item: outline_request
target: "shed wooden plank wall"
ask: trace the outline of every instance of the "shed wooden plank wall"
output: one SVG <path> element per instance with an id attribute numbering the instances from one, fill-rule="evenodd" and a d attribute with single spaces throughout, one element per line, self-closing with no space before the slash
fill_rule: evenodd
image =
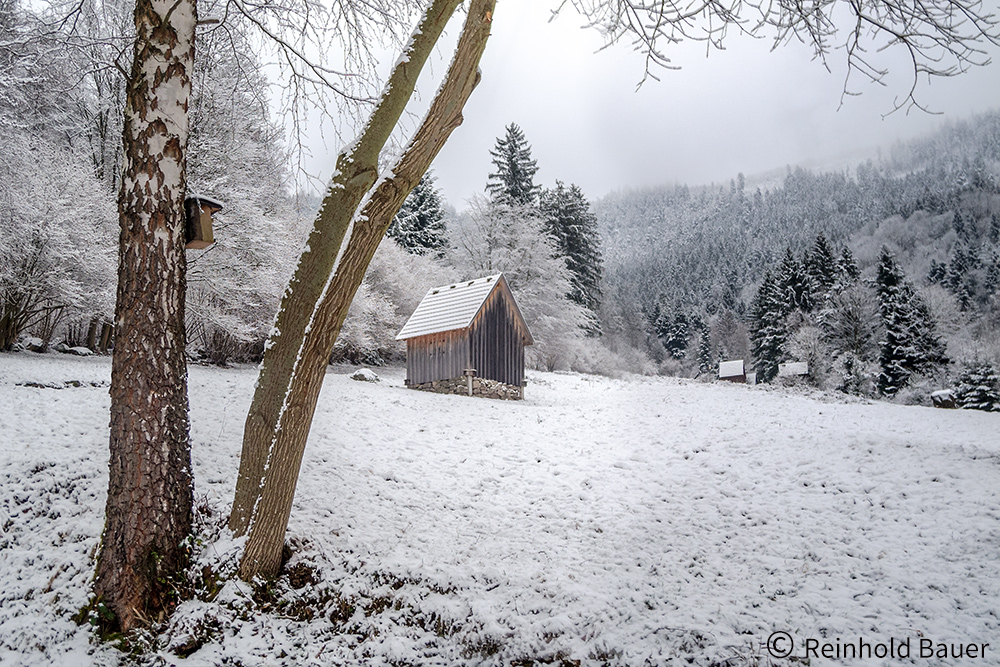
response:
<path id="1" fill-rule="evenodd" d="M 407 339 L 407 378 L 410 384 L 419 384 L 462 376 L 469 363 L 469 340 L 466 330 L 457 330 Z"/>
<path id="2" fill-rule="evenodd" d="M 489 297 L 469 328 L 471 366 L 477 370 L 477 376 L 502 382 L 519 387 L 524 379 L 524 349 L 522 333 L 515 324 L 515 317 L 507 300 L 501 296 L 500 289 L 496 289 Z"/>

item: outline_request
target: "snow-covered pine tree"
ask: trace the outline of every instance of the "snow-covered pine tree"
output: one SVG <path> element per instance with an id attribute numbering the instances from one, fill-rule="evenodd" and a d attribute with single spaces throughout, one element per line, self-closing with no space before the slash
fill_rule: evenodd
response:
<path id="1" fill-rule="evenodd" d="M 490 151 L 496 172 L 489 174 L 486 189 L 493 202 L 510 205 L 535 207 L 541 187 L 534 184 L 534 176 L 538 170 L 536 161 L 531 158 L 531 149 L 521 129 L 516 124 L 512 123 L 506 127 L 506 135 L 502 138 L 498 138 L 494 149 Z"/>
<path id="2" fill-rule="evenodd" d="M 785 297 L 774 276 L 768 270 L 751 304 L 750 311 L 749 334 L 757 379 L 761 382 L 769 382 L 777 376 L 779 362 L 784 361 L 785 349 L 789 335 L 786 323 L 786 317 L 788 313 Z"/>
<path id="3" fill-rule="evenodd" d="M 885 330 L 885 337 L 880 346 L 880 364 L 881 370 L 878 380 L 878 389 L 883 395 L 892 396 L 909 383 L 912 374 L 926 370 L 936 364 L 947 363 L 943 344 L 934 331 L 934 325 L 927 307 L 906 278 L 889 249 L 883 246 L 880 253 L 876 284 L 876 289 L 880 305 L 880 312 Z"/>
<path id="4" fill-rule="evenodd" d="M 701 330 L 698 354 L 698 375 L 704 375 L 711 374 L 714 368 L 714 363 L 713 359 L 709 329 L 706 327 Z"/>
<path id="5" fill-rule="evenodd" d="M 818 302 L 823 294 L 829 291 L 837 279 L 837 263 L 832 250 L 824 234 L 820 233 L 817 237 L 813 246 L 805 258 L 805 269 L 814 291 L 813 302 Z"/>
<path id="6" fill-rule="evenodd" d="M 603 263 L 596 217 L 590 210 L 590 205 L 579 187 L 575 185 L 566 186 L 558 180 L 554 189 L 544 190 L 540 197 L 540 209 L 547 231 L 555 240 L 559 255 L 565 257 L 567 266 L 572 274 L 573 289 L 569 295 L 570 299 L 596 314 L 600 303 Z"/>
<path id="7" fill-rule="evenodd" d="M 664 347 L 673 359 L 683 359 L 685 355 L 691 336 L 691 328 L 688 318 L 682 310 L 676 309 L 664 328 L 660 337 Z"/>
<path id="8" fill-rule="evenodd" d="M 987 265 L 987 269 L 984 284 L 987 300 L 997 293 L 998 287 L 1000 287 L 1000 253 L 993 251 L 992 255 Z"/>
<path id="9" fill-rule="evenodd" d="M 948 264 L 944 262 L 939 262 L 932 258 L 926 280 L 932 284 L 940 284 L 946 281 L 948 273 Z"/>
<path id="10" fill-rule="evenodd" d="M 842 286 L 850 286 L 857 282 L 860 278 L 861 273 L 853 254 L 848 246 L 844 246 L 837 260 L 836 267 L 837 282 Z"/>
<path id="11" fill-rule="evenodd" d="M 1000 378 L 992 364 L 987 361 L 974 361 L 967 364 L 958 382 L 955 392 L 956 405 L 964 409 L 972 409 L 996 412 L 1000 411 Z"/>
<path id="12" fill-rule="evenodd" d="M 387 236 L 392 238 L 403 248 L 413 254 L 430 254 L 441 256 L 448 244 L 446 231 L 445 216 L 440 193 L 435 187 L 435 180 L 432 172 L 427 172 L 409 195 L 387 231 Z"/>
<path id="13" fill-rule="evenodd" d="M 775 277 L 775 284 L 786 307 L 787 312 L 797 309 L 807 312 L 811 310 L 813 305 L 811 281 L 803 264 L 796 259 L 790 248 L 786 248 L 785 254 Z"/>

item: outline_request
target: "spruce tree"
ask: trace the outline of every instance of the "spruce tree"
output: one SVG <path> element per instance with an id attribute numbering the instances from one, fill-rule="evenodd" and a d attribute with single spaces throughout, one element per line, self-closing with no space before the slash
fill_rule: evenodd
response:
<path id="1" fill-rule="evenodd" d="M 709 331 L 707 327 L 701 330 L 698 355 L 698 367 L 699 375 L 710 374 L 714 368 Z"/>
<path id="2" fill-rule="evenodd" d="M 829 291 L 835 283 L 837 276 L 837 264 L 831 248 L 825 236 L 821 233 L 817 237 L 812 249 L 806 254 L 805 265 L 806 272 L 810 279 L 815 296 L 822 295 Z M 814 297 L 814 302 L 819 300 Z"/>
<path id="3" fill-rule="evenodd" d="M 945 282 L 948 274 L 948 264 L 944 262 L 939 262 L 932 259 L 929 271 L 928 270 L 927 281 L 932 284 L 939 284 Z"/>
<path id="4" fill-rule="evenodd" d="M 994 294 L 1000 286 L 1000 254 L 994 251 L 989 262 L 984 283 L 987 298 Z"/>
<path id="5" fill-rule="evenodd" d="M 774 276 L 768 272 L 756 294 L 750 308 L 749 334 L 751 343 L 751 351 L 755 360 L 754 366 L 759 382 L 769 382 L 777 376 L 778 364 L 785 359 L 785 349 L 789 335 L 786 323 L 787 307 L 784 295 Z"/>
<path id="6" fill-rule="evenodd" d="M 958 386 L 955 391 L 956 404 L 963 409 L 972 409 L 996 412 L 1000 411 L 1000 378 L 991 363 L 984 361 L 968 363 L 959 380 Z"/>
<path id="7" fill-rule="evenodd" d="M 947 363 L 943 344 L 936 334 L 928 309 L 905 276 L 888 249 L 883 245 L 880 255 L 876 284 L 882 321 L 885 328 L 885 337 L 880 346 L 880 364 L 881 370 L 878 380 L 878 389 L 883 395 L 892 396 L 909 383 L 912 374 L 927 370 L 935 364 Z"/>
<path id="8" fill-rule="evenodd" d="M 677 309 L 665 329 L 664 334 L 661 339 L 666 349 L 672 358 L 677 359 L 682 359 L 685 355 L 688 343 L 691 337 L 691 328 L 687 316 L 681 311 Z"/>
<path id="9" fill-rule="evenodd" d="M 532 207 L 536 205 L 541 186 L 534 185 L 534 176 L 538 170 L 536 161 L 531 158 L 531 149 L 521 129 L 512 123 L 506 127 L 506 135 L 502 138 L 498 138 L 494 149 L 490 151 L 496 172 L 489 174 L 486 189 L 494 203 L 512 206 L 525 206 Z"/>
<path id="10" fill-rule="evenodd" d="M 787 312 L 797 309 L 807 312 L 811 310 L 813 305 L 811 281 L 803 265 L 795 257 L 788 247 L 776 276 L 776 284 Z"/>
<path id="11" fill-rule="evenodd" d="M 850 249 L 846 245 L 842 249 L 841 254 L 837 261 L 837 281 L 843 286 L 849 286 L 857 282 L 860 278 L 861 273 L 856 261 Z"/>
<path id="12" fill-rule="evenodd" d="M 577 185 L 566 186 L 557 180 L 555 189 L 543 191 L 540 198 L 540 208 L 546 229 L 555 241 L 559 256 L 565 257 L 567 266 L 572 274 L 573 289 L 568 296 L 573 301 L 587 308 L 596 314 L 600 301 L 603 264 L 596 216 L 591 212 L 589 203 Z"/>
<path id="13" fill-rule="evenodd" d="M 408 196 L 385 233 L 410 253 L 421 255 L 431 253 L 441 255 L 447 246 L 446 226 L 444 220 L 445 215 L 439 193 L 434 186 L 434 178 L 431 172 L 427 172 Z"/>

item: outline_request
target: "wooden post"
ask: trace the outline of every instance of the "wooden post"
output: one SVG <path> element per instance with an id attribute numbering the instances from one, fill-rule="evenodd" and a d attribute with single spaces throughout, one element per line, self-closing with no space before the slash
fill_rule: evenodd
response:
<path id="1" fill-rule="evenodd" d="M 466 368 L 463 373 L 466 376 L 467 380 L 468 395 L 473 397 L 473 380 L 477 372 L 475 368 Z"/>

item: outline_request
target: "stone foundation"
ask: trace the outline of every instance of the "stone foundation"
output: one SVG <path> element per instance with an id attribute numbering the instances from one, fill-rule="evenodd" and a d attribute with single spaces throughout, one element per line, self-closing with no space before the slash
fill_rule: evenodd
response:
<path id="1" fill-rule="evenodd" d="M 473 378 L 473 396 L 506 400 L 521 400 L 523 396 L 522 388 L 497 381 L 483 378 Z M 468 395 L 468 378 L 461 376 L 445 380 L 441 380 L 419 384 L 410 384 L 409 388 L 437 393 L 447 394 Z"/>

